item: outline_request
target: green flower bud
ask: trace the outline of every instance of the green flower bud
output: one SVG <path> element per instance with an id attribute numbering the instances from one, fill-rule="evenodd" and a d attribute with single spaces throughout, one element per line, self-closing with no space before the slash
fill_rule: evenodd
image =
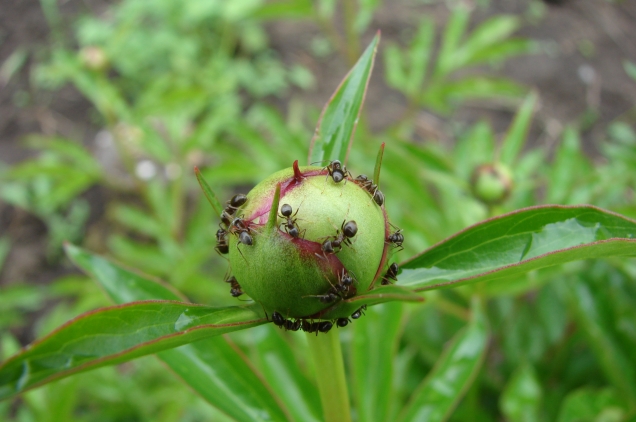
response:
<path id="1" fill-rule="evenodd" d="M 374 201 L 372 193 L 349 177 L 336 183 L 337 174 L 331 176 L 325 167 L 297 167 L 296 162 L 294 167 L 279 171 L 260 183 L 248 194 L 246 203 L 233 213 L 229 231 L 229 258 L 232 272 L 244 292 L 261 305 L 270 314 L 277 312 L 289 318 L 318 318 L 337 302 L 367 291 L 382 276 L 390 243 L 386 242 L 389 226 L 384 208 Z M 275 221 L 268 222 L 273 201 L 279 185 L 280 195 Z M 354 278 L 348 283 L 347 276 Z"/>
<path id="2" fill-rule="evenodd" d="M 511 173 L 507 167 L 499 163 L 494 164 L 485 164 L 476 168 L 471 178 L 471 188 L 474 196 L 481 201 L 489 205 L 496 205 L 502 203 L 510 195 L 513 184 Z"/>

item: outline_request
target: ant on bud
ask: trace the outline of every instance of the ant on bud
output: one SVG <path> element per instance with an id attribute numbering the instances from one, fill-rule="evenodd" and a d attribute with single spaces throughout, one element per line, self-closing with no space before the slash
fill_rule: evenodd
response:
<path id="1" fill-rule="evenodd" d="M 357 223 L 353 220 L 346 222 L 346 224 L 344 219 L 340 229 L 338 229 L 335 236 L 330 236 L 321 244 L 321 248 L 325 254 L 328 253 L 335 253 L 339 252 L 342 248 L 343 243 L 350 246 L 352 245 L 351 239 L 356 235 L 358 230 Z"/>
<path id="2" fill-rule="evenodd" d="M 392 224 L 391 225 L 392 227 L 396 229 L 396 230 L 387 237 L 386 242 L 388 243 L 392 243 L 397 249 L 399 247 L 398 252 L 404 249 L 402 245 L 404 240 L 404 237 L 402 233 L 402 229 L 400 229 Z"/>
<path id="3" fill-rule="evenodd" d="M 342 163 L 338 160 L 333 160 L 322 170 L 327 169 L 328 173 L 328 177 L 331 176 L 334 182 L 337 183 L 341 182 L 344 179 L 346 184 L 346 177 L 351 177 L 351 174 Z"/>
<path id="4" fill-rule="evenodd" d="M 354 182 L 367 191 L 371 196 L 374 201 L 379 206 L 383 206 L 385 199 L 384 194 L 379 190 L 378 186 L 368 179 L 367 175 L 361 174 L 354 179 Z"/>
<path id="5" fill-rule="evenodd" d="M 221 228 L 217 231 L 216 236 L 216 238 L 217 244 L 215 248 L 216 252 L 220 254 L 227 254 L 229 251 L 229 246 L 227 242 L 227 234 L 228 234 L 227 230 Z"/>
<path id="6" fill-rule="evenodd" d="M 237 297 L 242 296 L 243 292 L 237 280 L 233 275 L 224 281 L 228 283 L 232 286 L 230 292 L 233 297 Z"/>
<path id="7" fill-rule="evenodd" d="M 389 267 L 389 268 L 383 277 L 381 283 L 382 285 L 386 285 L 391 284 L 390 280 L 398 281 L 397 280 L 397 275 L 399 268 L 397 264 L 396 263 L 392 263 Z"/>
<path id="8" fill-rule="evenodd" d="M 301 233 L 299 228 L 296 222 L 298 218 L 294 218 L 298 212 L 299 209 L 297 208 L 296 212 L 292 215 L 293 208 L 288 204 L 283 204 L 280 212 L 279 217 L 285 220 L 284 222 L 279 225 L 279 230 L 281 226 L 283 226 L 287 234 L 294 238 L 298 238 Z"/>

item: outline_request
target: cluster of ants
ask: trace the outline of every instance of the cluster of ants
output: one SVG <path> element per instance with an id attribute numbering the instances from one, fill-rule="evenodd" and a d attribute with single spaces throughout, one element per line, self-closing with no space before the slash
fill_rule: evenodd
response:
<path id="1" fill-rule="evenodd" d="M 368 306 L 364 305 L 351 314 L 350 318 L 340 318 L 330 321 L 309 321 L 303 318 L 299 318 L 294 321 L 290 319 L 285 319 L 279 312 L 273 312 L 271 321 L 280 328 L 289 331 L 295 331 L 302 330 L 309 333 L 315 332 L 317 336 L 318 332 L 327 333 L 335 325 L 338 327 L 344 327 L 348 325 L 352 319 L 356 320 L 362 316 L 367 307 Z"/>
<path id="2" fill-rule="evenodd" d="M 228 234 L 237 235 L 239 243 L 249 246 L 253 244 L 252 230 L 249 223 L 240 216 L 235 216 L 237 210 L 247 202 L 248 198 L 243 194 L 236 194 L 228 201 L 221 215 L 220 227 L 216 234 L 217 245 L 215 249 L 220 255 L 229 253 Z M 350 179 L 370 194 L 374 202 L 380 207 L 384 204 L 385 197 L 376 184 L 363 174 L 353 179 L 352 175 L 339 160 L 332 160 L 323 170 L 327 169 L 328 175 L 336 183 Z M 344 220 L 335 235 L 327 236 L 321 244 L 321 249 L 324 256 L 337 253 L 342 250 L 342 245 L 352 246 L 352 238 L 357 234 L 358 226 L 354 220 L 348 221 Z M 354 285 L 355 279 L 343 270 L 336 285 L 332 285 L 327 293 L 314 296 L 324 303 L 330 303 L 340 299 L 346 299 L 355 295 L 356 289 Z M 300 318 L 294 321 L 284 319 L 281 314 L 274 312 L 271 320 L 279 327 L 294 331 L 301 329 L 308 332 L 328 332 L 334 324 L 328 321 L 310 322 Z M 284 221 L 278 226 L 293 238 L 298 238 L 306 232 L 298 227 L 296 215 L 298 208 L 294 214 L 291 204 L 282 204 L 278 217 Z M 392 280 L 397 282 L 398 264 L 392 263 L 380 281 L 382 285 L 390 285 Z M 386 241 L 401 249 L 404 238 L 402 230 L 392 225 L 396 230 L 387 237 Z M 231 285 L 230 294 L 234 297 L 240 297 L 243 293 L 236 277 L 232 276 L 224 280 Z M 345 327 L 351 320 L 347 318 L 340 318 L 334 321 L 338 327 Z M 351 314 L 351 319 L 358 319 L 366 306 Z"/>

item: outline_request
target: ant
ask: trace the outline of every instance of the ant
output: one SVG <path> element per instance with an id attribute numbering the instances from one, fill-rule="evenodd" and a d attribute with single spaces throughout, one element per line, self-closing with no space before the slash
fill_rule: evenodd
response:
<path id="1" fill-rule="evenodd" d="M 342 243 L 352 246 L 351 238 L 355 236 L 358 230 L 356 222 L 352 220 L 345 222 L 344 219 L 341 228 L 337 232 L 335 236 L 330 236 L 322 243 L 321 248 L 324 253 L 335 253 L 339 252 L 342 248 Z"/>
<path id="2" fill-rule="evenodd" d="M 402 229 L 400 229 L 392 224 L 390 225 L 396 229 L 393 233 L 390 234 L 386 240 L 388 243 L 392 243 L 395 247 L 399 248 L 398 252 L 404 249 L 402 245 L 403 241 L 404 241 L 404 237 L 402 233 Z"/>
<path id="3" fill-rule="evenodd" d="M 347 326 L 350 322 L 351 322 L 349 318 L 338 318 L 336 321 L 336 325 L 340 328 Z"/>
<path id="4" fill-rule="evenodd" d="M 229 246 L 227 242 L 227 234 L 228 234 L 227 230 L 221 228 L 217 231 L 216 236 L 217 245 L 215 248 L 216 252 L 220 254 L 227 254 L 229 251 Z"/>
<path id="5" fill-rule="evenodd" d="M 382 206 L 384 202 L 385 198 L 382 192 L 378 188 L 378 186 L 368 179 L 367 175 L 361 174 L 354 179 L 354 183 L 358 184 L 360 186 L 364 189 L 371 195 L 373 200 L 375 201 L 377 205 Z"/>
<path id="6" fill-rule="evenodd" d="M 332 292 L 340 295 L 344 298 L 350 297 L 356 293 L 356 289 L 353 285 L 356 281 L 343 267 L 342 274 L 338 274 L 338 283 L 334 286 L 332 286 Z"/>
<path id="7" fill-rule="evenodd" d="M 316 336 L 320 332 L 327 333 L 333 327 L 333 323 L 329 321 L 308 322 L 303 319 L 302 330 L 309 333 L 316 332 Z"/>
<path id="8" fill-rule="evenodd" d="M 292 215 L 293 208 L 288 204 L 283 204 L 281 208 L 281 214 L 279 214 L 279 217 L 286 220 L 286 221 L 280 224 L 279 227 L 284 226 L 285 230 L 290 236 L 294 238 L 298 238 L 301 233 L 298 226 L 296 222 L 298 218 L 294 218 L 298 212 L 299 209 L 297 208 L 296 212 Z"/>
<path id="9" fill-rule="evenodd" d="M 238 297 L 242 295 L 243 293 L 237 279 L 233 276 L 232 276 L 224 281 L 228 283 L 232 286 L 230 292 L 233 297 Z"/>
<path id="10" fill-rule="evenodd" d="M 230 200 L 226 202 L 226 206 L 220 216 L 222 223 L 227 228 L 231 225 L 232 221 L 232 217 L 239 207 L 240 207 L 247 202 L 247 196 L 243 194 L 235 194 Z"/>
<path id="11" fill-rule="evenodd" d="M 279 327 L 282 328 L 285 324 L 287 320 L 279 313 L 275 311 L 275 312 L 272 313 L 272 322 Z"/>
<path id="12" fill-rule="evenodd" d="M 346 184 L 346 177 L 351 177 L 351 174 L 342 163 L 338 160 L 333 160 L 325 167 L 328 172 L 328 177 L 331 176 L 335 183 L 340 183 L 344 178 Z"/>
<path id="13" fill-rule="evenodd" d="M 299 319 L 295 319 L 297 320 L 292 322 L 289 318 L 288 320 L 285 320 L 284 326 L 286 330 L 291 331 L 298 331 L 301 327 L 301 320 Z"/>
<path id="14" fill-rule="evenodd" d="M 397 280 L 397 275 L 399 268 L 397 264 L 396 263 L 392 263 L 389 267 L 389 268 L 383 277 L 381 283 L 383 285 L 387 285 L 391 283 L 390 280 L 398 281 Z"/>
<path id="15" fill-rule="evenodd" d="M 360 315 L 364 315 L 364 313 L 365 309 L 366 311 L 367 305 L 364 305 L 361 307 L 352 314 L 351 317 L 353 319 L 358 319 L 362 316 Z"/>

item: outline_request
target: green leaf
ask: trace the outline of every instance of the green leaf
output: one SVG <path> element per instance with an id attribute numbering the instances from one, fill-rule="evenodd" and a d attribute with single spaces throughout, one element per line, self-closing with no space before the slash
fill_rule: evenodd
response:
<path id="1" fill-rule="evenodd" d="M 283 420 L 290 418 L 279 416 L 286 412 L 276 400 L 269 388 L 262 378 L 227 341 L 224 337 L 213 337 L 158 353 L 158 357 L 169 365 L 171 369 L 207 401 L 239 421 L 246 421 L 266 419 Z M 154 299 L 181 299 L 180 295 L 169 286 L 158 281 L 123 268 L 73 245 L 66 245 L 66 252 L 74 263 L 94 278 L 106 291 L 115 302 L 121 303 L 133 300 Z"/>
<path id="2" fill-rule="evenodd" d="M 454 62 L 456 53 L 461 39 L 465 32 L 470 16 L 470 10 L 464 6 L 458 6 L 452 10 L 450 17 L 445 28 L 434 74 L 435 79 L 444 77 L 456 67 Z"/>
<path id="3" fill-rule="evenodd" d="M 433 20 L 429 18 L 425 18 L 421 22 L 417 32 L 408 53 L 409 67 L 408 78 L 403 88 L 405 95 L 410 97 L 418 94 L 422 88 L 429 64 L 430 58 L 432 54 L 435 37 L 435 24 Z"/>
<path id="4" fill-rule="evenodd" d="M 298 364 L 298 360 L 289 342 L 284 339 L 281 330 L 270 325 L 257 328 L 258 332 L 254 335 L 259 338 L 254 345 L 256 351 L 255 356 L 266 380 L 288 408 L 293 418 L 298 421 L 319 421 L 323 419 L 318 391 L 315 385 L 303 375 Z"/>
<path id="5" fill-rule="evenodd" d="M 353 325 L 353 339 L 351 360 L 353 364 L 353 384 L 354 399 L 357 403 L 358 421 L 366 421 L 389 420 L 390 407 L 393 402 L 391 397 L 395 389 L 392 385 L 394 358 L 400 339 L 399 334 L 403 311 L 401 304 L 386 304 L 382 306 L 367 310 L 365 317 L 358 320 Z"/>
<path id="6" fill-rule="evenodd" d="M 631 404 L 632 410 L 636 407 L 636 373 L 633 363 L 633 351 L 622 349 L 618 340 L 610 331 L 613 327 L 605 321 L 600 302 L 588 284 L 582 278 L 569 285 L 568 294 L 569 303 L 574 311 L 575 319 L 589 340 L 589 344 L 597 357 L 606 376 L 613 384 L 627 402 Z"/>
<path id="7" fill-rule="evenodd" d="M 322 111 L 314 136 L 311 141 L 308 158 L 310 163 L 338 159 L 345 163 L 347 159 L 368 86 L 380 37 L 378 33 L 357 62 L 340 84 L 331 98 Z"/>
<path id="8" fill-rule="evenodd" d="M 570 393 L 566 397 L 559 411 L 558 422 L 619 421 L 626 420 L 625 409 L 618 399 L 616 392 L 608 388 L 596 391 L 588 388 L 581 388 Z"/>
<path id="9" fill-rule="evenodd" d="M 541 407 L 542 393 L 541 386 L 534 370 L 530 364 L 522 364 L 515 372 L 506 386 L 500 400 L 500 407 L 507 420 L 513 422 L 530 422 L 542 420 L 540 413 Z"/>
<path id="10" fill-rule="evenodd" d="M 452 342 L 439 359 L 432 370 L 413 395 L 409 403 L 400 416 L 399 421 L 423 421 L 432 422 L 443 421 L 447 419 L 472 383 L 480 368 L 487 348 L 488 330 L 481 303 L 475 297 L 472 308 L 472 318 L 468 326 L 455 336 Z"/>
<path id="11" fill-rule="evenodd" d="M 526 141 L 527 133 L 531 123 L 538 97 L 535 92 L 531 92 L 522 103 L 502 143 L 499 158 L 502 163 L 507 165 L 513 167 L 517 158 L 523 147 Z"/>
<path id="12" fill-rule="evenodd" d="M 376 158 L 376 161 L 374 169 L 373 182 L 374 184 L 379 185 L 381 166 L 382 166 L 382 162 L 385 146 L 385 145 L 384 141 L 381 145 Z"/>
<path id="13" fill-rule="evenodd" d="M 135 358 L 179 346 L 209 337 L 259 325 L 267 321 L 258 314 L 258 308 L 242 307 L 212 307 L 172 301 L 141 301 L 102 309 L 86 313 L 72 320 L 44 338 L 35 342 L 0 366 L 0 400 L 40 385 L 72 374 L 101 366 L 129 361 Z"/>
<path id="14" fill-rule="evenodd" d="M 394 301 L 417 302 L 425 301 L 423 297 L 403 287 L 395 285 L 388 285 L 379 287 L 362 294 L 360 294 L 350 299 L 339 301 L 325 312 L 321 317 L 323 319 L 329 319 L 336 318 L 343 314 L 350 314 L 354 312 L 358 309 L 364 306 L 371 306 L 377 304 Z"/>
<path id="15" fill-rule="evenodd" d="M 636 222 L 620 215 L 591 206 L 539 206 L 520 210 L 481 222 L 445 240 L 402 264 L 398 284 L 421 291 L 509 277 L 536 269 L 578 260 L 617 256 L 636 256 Z"/>
<path id="16" fill-rule="evenodd" d="M 623 62 L 623 66 L 625 71 L 632 79 L 636 80 L 636 63 L 632 62 L 628 60 L 624 60 Z"/>

